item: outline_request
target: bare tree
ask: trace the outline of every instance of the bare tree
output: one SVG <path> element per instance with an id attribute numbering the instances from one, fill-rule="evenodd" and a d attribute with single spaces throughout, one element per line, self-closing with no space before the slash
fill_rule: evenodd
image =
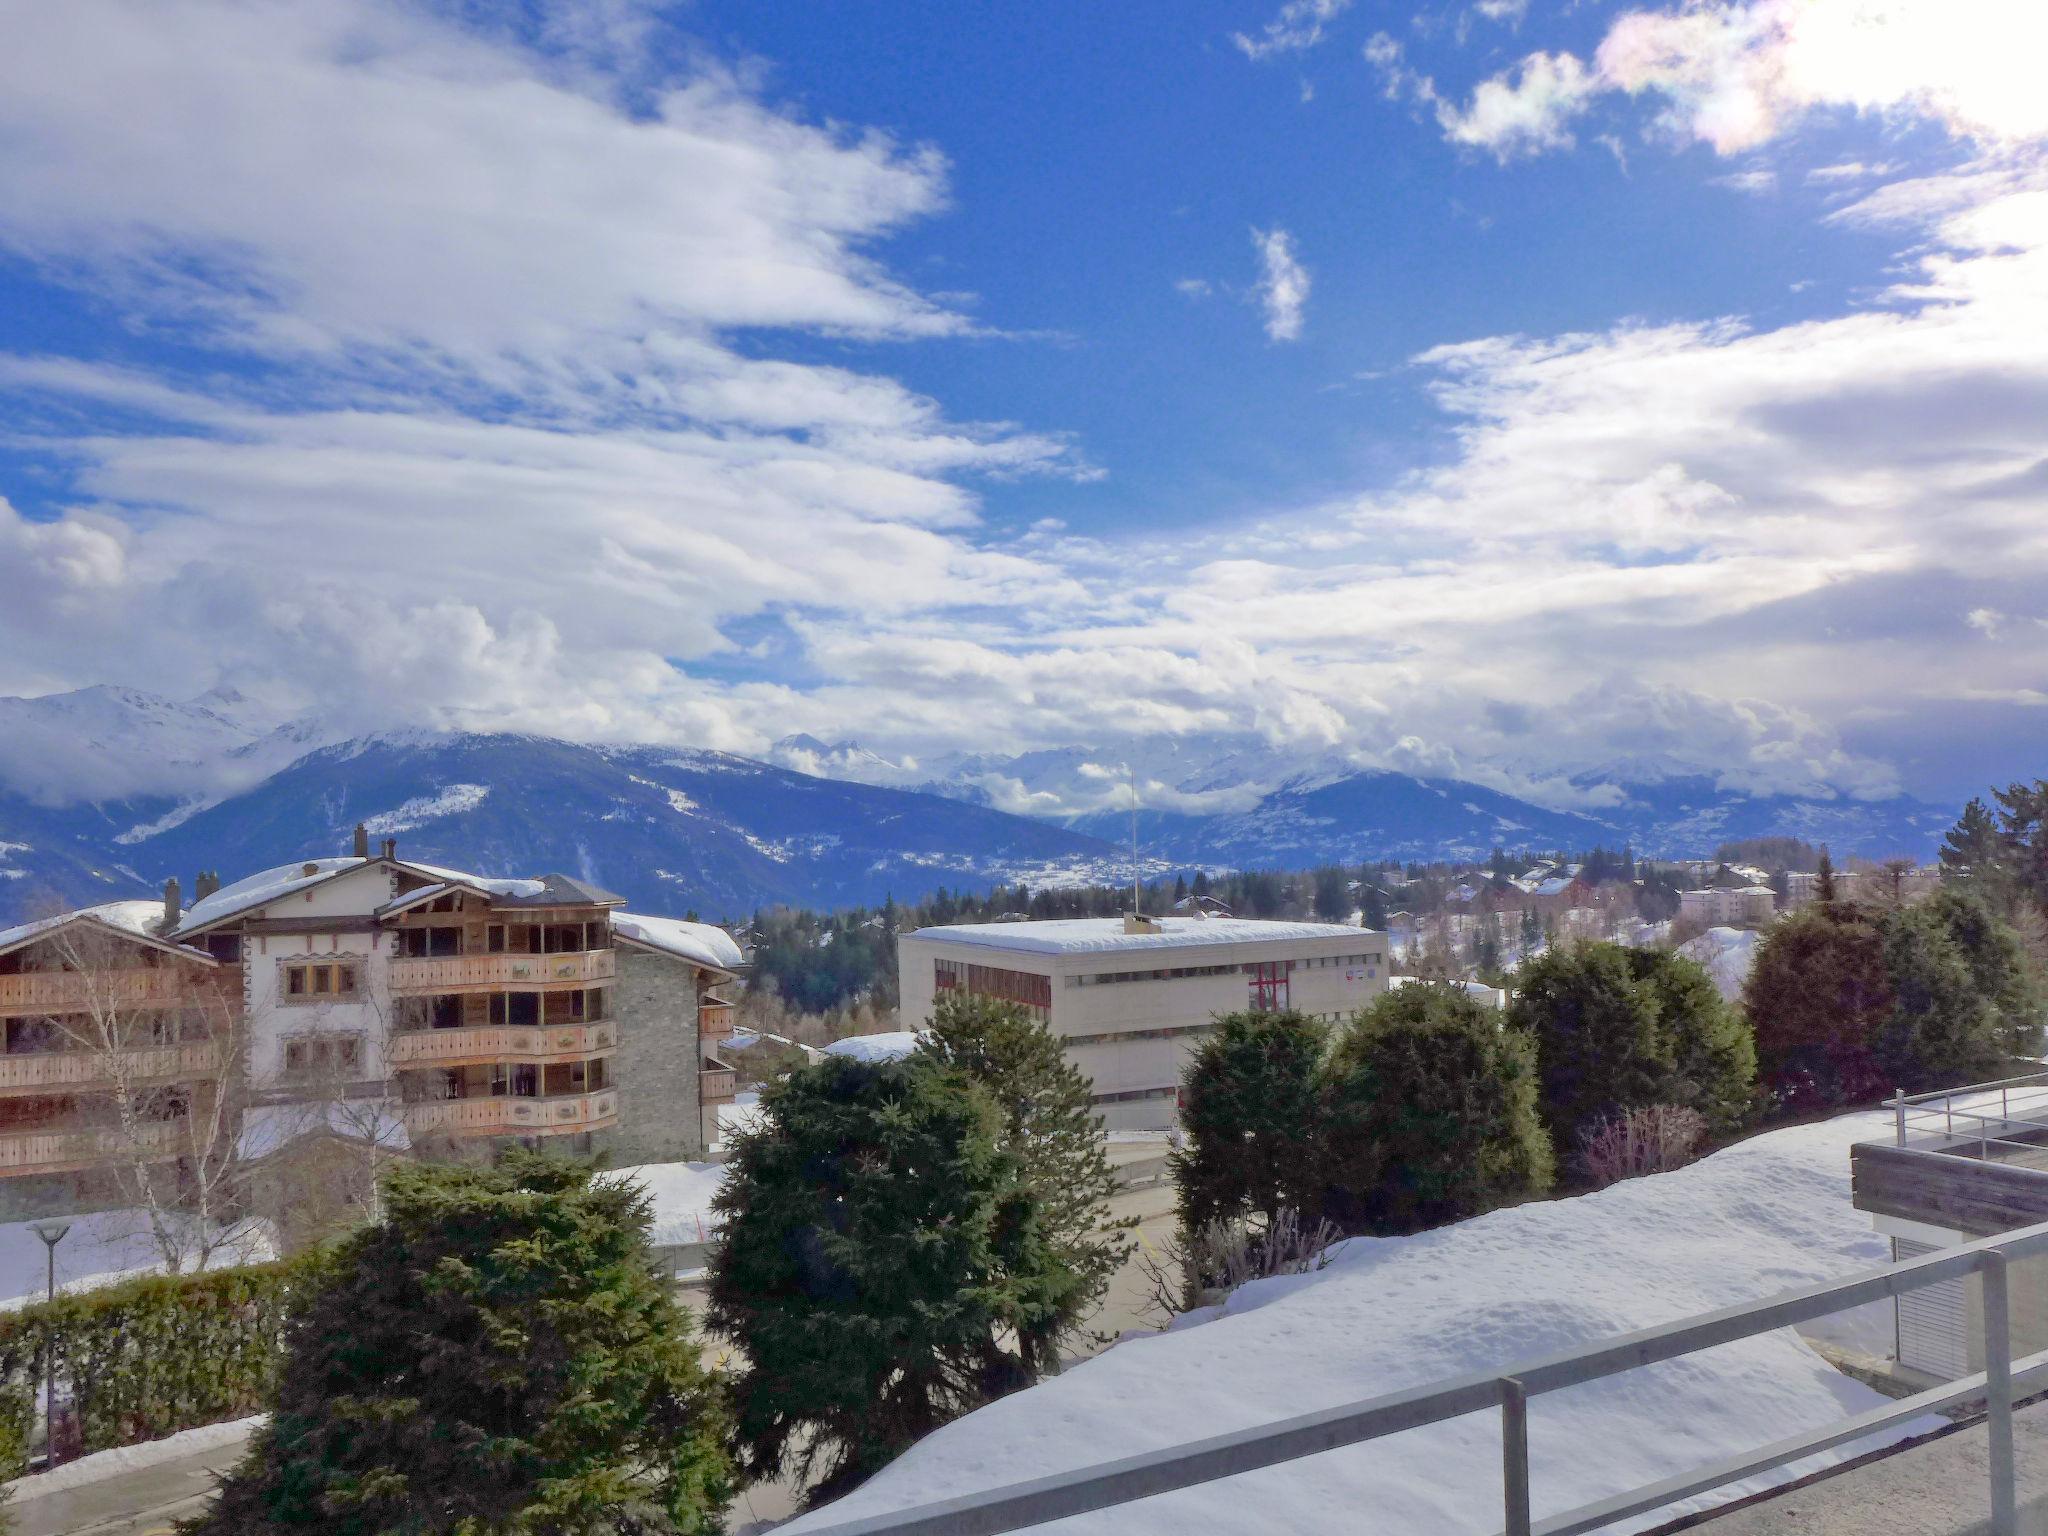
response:
<path id="1" fill-rule="evenodd" d="M 138 1212 L 167 1271 L 204 1269 L 221 1254 L 245 1258 L 258 1238 L 241 1206 L 236 1138 L 242 1094 L 244 1036 L 238 973 L 168 954 L 89 915 L 57 923 L 36 947 L 35 965 L 71 975 L 67 998 L 45 1018 L 47 1048 L 87 1056 L 92 1066 L 80 1076 L 80 1132 L 95 1137 L 100 1162 L 125 1202 Z"/>

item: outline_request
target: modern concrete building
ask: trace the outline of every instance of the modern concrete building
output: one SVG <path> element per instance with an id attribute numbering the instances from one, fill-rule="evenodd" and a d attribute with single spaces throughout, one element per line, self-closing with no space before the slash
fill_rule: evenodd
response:
<path id="1" fill-rule="evenodd" d="M 1697 922 L 1707 926 L 1763 926 L 1771 922 L 1776 914 L 1776 896 L 1769 886 L 1732 887 L 1712 887 L 1680 892 L 1680 921 Z"/>
<path id="2" fill-rule="evenodd" d="M 1176 1121 L 1179 1078 L 1193 1048 L 1218 1015 L 1252 1008 L 1287 1009 L 1334 1021 L 1368 1003 L 1388 987 L 1386 935 L 1347 926 L 1191 915 L 1137 919 L 1108 918 L 973 924 L 920 929 L 899 939 L 902 1017 L 907 1028 L 926 1025 L 937 998 L 952 990 L 1020 1002 L 1063 1040 L 1069 1057 L 1094 1083 L 1096 1106 L 1109 1130 L 1170 1128 Z"/>

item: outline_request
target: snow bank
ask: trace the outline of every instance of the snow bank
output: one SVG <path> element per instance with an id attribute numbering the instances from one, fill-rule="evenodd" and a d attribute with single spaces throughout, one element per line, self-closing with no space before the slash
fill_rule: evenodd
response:
<path id="1" fill-rule="evenodd" d="M 1570 1199 L 1535 1203 L 1412 1237 L 1341 1243 L 1326 1270 L 1247 1285 L 1209 1319 L 1137 1339 L 938 1431 L 846 1499 L 787 1528 L 794 1532 L 1091 1464 L 1514 1362 L 1887 1262 L 1888 1246 L 1850 1205 L 1848 1146 L 1887 1130 L 1883 1115 L 1862 1114 L 1761 1135 L 1689 1168 Z M 1790 1330 L 1534 1399 L 1530 1413 L 1533 1496 L 1538 1517 L 1873 1408 L 1885 1399 L 1830 1367 Z M 1135 1536 L 1246 1536 L 1250 1533 L 1494 1533 L 1501 1523 L 1498 1415 L 1479 1414 L 1044 1528 Z M 1901 1430 L 1806 1460 L 1795 1471 L 1810 1471 L 1911 1431 Z M 1777 1480 L 1765 1477 L 1693 1502 L 1694 1508 Z M 1870 1337 L 1869 1313 L 1833 1331 Z"/>
<path id="2" fill-rule="evenodd" d="M 63 1464 L 48 1472 L 32 1475 L 6 1485 L 18 1513 L 26 1502 L 115 1476 L 173 1461 L 188 1455 L 218 1450 L 238 1454 L 251 1435 L 268 1420 L 265 1414 L 185 1430 L 160 1439 L 94 1453 Z"/>
<path id="3" fill-rule="evenodd" d="M 655 1207 L 650 1241 L 659 1246 L 704 1242 L 714 1235 L 718 1227 L 709 1207 L 726 1175 L 725 1164 L 713 1162 L 680 1162 L 626 1167 L 608 1172 L 603 1178 L 638 1181 L 648 1192 Z"/>
<path id="4" fill-rule="evenodd" d="M 1680 946 L 1680 953 L 1698 962 L 1707 969 L 1722 997 L 1731 1001 L 1737 1000 L 1753 966 L 1761 934 L 1756 930 L 1716 926 Z"/>
<path id="5" fill-rule="evenodd" d="M 918 1048 L 923 1038 L 922 1031 L 890 1031 L 845 1038 L 830 1044 L 823 1049 L 826 1055 L 868 1062 L 888 1062 L 908 1056 Z"/>
<path id="6" fill-rule="evenodd" d="M 71 1228 L 55 1249 L 58 1288 L 67 1291 L 91 1290 L 132 1276 L 160 1272 L 163 1268 L 157 1248 L 150 1237 L 146 1213 L 138 1208 L 88 1213 L 71 1218 Z M 0 1224 L 0 1311 L 45 1298 L 47 1278 L 45 1246 L 25 1222 Z M 246 1239 L 217 1254 L 216 1267 L 268 1260 L 274 1256 L 269 1231 L 253 1223 Z"/>

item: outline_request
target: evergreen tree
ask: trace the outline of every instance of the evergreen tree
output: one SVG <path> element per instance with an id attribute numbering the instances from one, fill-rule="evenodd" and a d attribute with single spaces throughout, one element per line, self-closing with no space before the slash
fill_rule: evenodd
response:
<path id="1" fill-rule="evenodd" d="M 1039 1231 L 1068 1277 L 1052 1318 L 1022 1341 L 1027 1368 L 1038 1374 L 1056 1367 L 1059 1343 L 1079 1330 L 1128 1256 L 1134 1219 L 1112 1221 L 1107 1204 L 1119 1185 L 1104 1150 L 1101 1121 L 1092 1105 L 1091 1081 L 1072 1064 L 1058 1040 L 1019 1004 L 954 992 L 937 1001 L 923 1050 L 942 1065 L 956 1068 L 983 1087 L 1003 1115 L 1007 1149 L 1019 1160 L 1023 1177 L 1038 1206 Z"/>
<path id="2" fill-rule="evenodd" d="M 743 1362 L 732 1389 L 742 1464 L 756 1478 L 792 1469 L 808 1481 L 813 1502 L 833 1497 L 862 1481 L 931 1430 L 1032 1379 L 1027 1355 L 1057 1327 L 1073 1281 L 1041 1236 L 1036 1203 L 1014 1156 L 1002 1148 L 1003 1119 L 986 1092 L 961 1074 L 918 1055 L 888 1064 L 833 1058 L 794 1073 L 762 1094 L 760 1124 L 737 1136 L 714 1208 L 725 1224 L 710 1266 L 708 1325 L 738 1345 Z"/>
<path id="3" fill-rule="evenodd" d="M 648 1197 L 633 1184 L 593 1180 L 590 1166 L 511 1151 L 496 1168 L 398 1163 L 385 1175 L 383 1220 L 348 1237 L 323 1264 L 288 1325 L 276 1408 L 211 1509 L 183 1529 L 212 1536 L 303 1531 L 335 1536 L 502 1536 L 561 1533 L 717 1532 L 731 1489 L 720 1410 L 686 1318 L 647 1254 Z"/>
<path id="4" fill-rule="evenodd" d="M 1498 1015 L 1453 986 L 1407 985 L 1388 992 L 1355 1017 L 1334 1048 L 1322 1077 L 1327 1214 L 1348 1230 L 1388 1234 L 1412 1232 L 1454 1221 L 1549 1189 L 1555 1173 L 1551 1144 L 1538 1114 L 1534 1054 L 1526 1037 L 1501 1029 Z"/>
<path id="5" fill-rule="evenodd" d="M 1832 904 L 1837 900 L 1838 892 L 1833 863 L 1828 847 L 1824 844 L 1820 851 L 1817 867 L 1816 898 L 1823 905 Z"/>
<path id="6" fill-rule="evenodd" d="M 1247 1013 L 1224 1015 L 1196 1049 L 1182 1077 L 1181 1120 L 1187 1144 L 1169 1156 L 1179 1193 L 1179 1212 L 1184 1230 L 1197 1231 L 1212 1221 L 1252 1217 L 1267 1225 L 1279 1209 L 1292 1209 L 1311 1216 L 1317 1210 L 1321 1180 L 1318 1164 L 1318 1070 L 1328 1038 L 1325 1029 L 1296 1013 Z"/>
<path id="7" fill-rule="evenodd" d="M 1944 888 L 1925 901 L 1923 910 L 1940 922 L 1969 969 L 1976 992 L 1990 1003 L 1998 1018 L 2002 1049 L 2011 1055 L 2036 1056 L 2040 1053 L 2044 1009 L 2048 1009 L 2038 968 L 2016 931 L 1997 916 L 1971 885 L 1959 889 Z"/>
<path id="8" fill-rule="evenodd" d="M 1743 993 L 1743 1008 L 1751 1023 L 1761 1080 L 1795 1109 L 1870 1101 L 1890 1087 L 1872 1046 L 1878 1029 L 1891 1012 L 1892 996 L 1877 913 L 1851 903 L 1818 903 L 1783 917 L 1762 936 Z"/>
<path id="9" fill-rule="evenodd" d="M 1945 883 L 1967 885 L 1999 910 L 2006 908 L 2011 892 L 2011 852 L 1990 809 L 1978 798 L 1972 798 L 1945 837 L 1938 855 Z"/>
<path id="10" fill-rule="evenodd" d="M 1984 1080 L 1997 1076 L 2006 1058 L 2006 1035 L 1993 1002 L 1979 992 L 1969 966 L 1938 912 L 1921 907 L 1888 911 L 1883 922 L 1884 955 L 1893 1005 L 1874 1036 L 1872 1048 L 1891 1085 L 1912 1091 Z"/>
<path id="11" fill-rule="evenodd" d="M 1999 836 L 2007 852 L 2008 877 L 2017 892 L 2029 898 L 2038 908 L 2048 912 L 2048 780 L 2036 780 L 2031 786 L 2018 783 L 1993 793 L 1999 805 Z"/>
<path id="12" fill-rule="evenodd" d="M 1340 866 L 1322 866 L 1313 873 L 1313 909 L 1315 916 L 1326 922 L 1337 923 L 1347 921 L 1352 910 L 1351 898 L 1346 871 Z"/>

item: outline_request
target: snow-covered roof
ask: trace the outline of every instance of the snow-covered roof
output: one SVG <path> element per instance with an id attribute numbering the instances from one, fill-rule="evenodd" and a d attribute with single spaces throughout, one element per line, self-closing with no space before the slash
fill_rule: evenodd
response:
<path id="1" fill-rule="evenodd" d="M 528 898 L 542 895 L 546 888 L 546 882 L 538 879 L 485 877 L 462 871 L 427 865 L 405 860 L 406 867 L 439 881 L 444 886 L 464 886 L 495 897 Z M 425 893 L 411 893 L 405 900 L 410 901 Z"/>
<path id="2" fill-rule="evenodd" d="M 374 1101 L 326 1101 L 253 1106 L 245 1111 L 237 1149 L 241 1159 L 252 1160 L 263 1158 L 310 1134 L 319 1133 L 369 1143 L 393 1153 L 410 1150 L 409 1130 L 388 1106 Z"/>
<path id="3" fill-rule="evenodd" d="M 911 1055 L 922 1043 L 925 1035 L 919 1031 L 891 1031 L 845 1038 L 827 1045 L 823 1054 L 868 1062 L 883 1062 L 896 1060 Z"/>
<path id="4" fill-rule="evenodd" d="M 120 932 L 132 935 L 163 947 L 200 958 L 197 953 L 166 942 L 158 937 L 156 929 L 164 910 L 161 901 L 142 899 L 126 899 L 78 909 L 35 920 L 0 931 L 0 952 L 5 952 L 68 923 L 84 919 L 95 920 Z"/>
<path id="5" fill-rule="evenodd" d="M 714 925 L 620 911 L 612 913 L 612 925 L 615 935 L 713 969 L 736 971 L 744 966 L 739 946 L 725 930 Z"/>
<path id="6" fill-rule="evenodd" d="M 1151 919 L 1162 931 L 1125 933 L 1122 918 L 1092 918 L 933 926 L 914 931 L 913 938 L 1041 954 L 1061 954 L 1194 947 L 1217 944 L 1339 938 L 1357 939 L 1369 931 L 1338 924 L 1275 921 L 1229 917 L 1199 918 L 1170 916 Z"/>
<path id="7" fill-rule="evenodd" d="M 249 909 L 281 898 L 371 861 L 350 856 L 301 860 L 267 869 L 220 888 L 188 908 L 176 932 L 179 936 L 189 933 Z"/>

